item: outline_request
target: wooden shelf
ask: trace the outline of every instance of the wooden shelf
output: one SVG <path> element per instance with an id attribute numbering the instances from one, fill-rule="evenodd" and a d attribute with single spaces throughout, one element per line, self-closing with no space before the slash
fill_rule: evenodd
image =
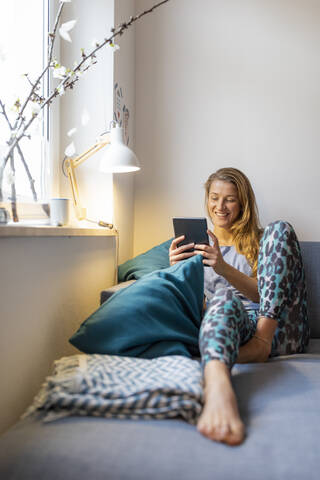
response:
<path id="1" fill-rule="evenodd" d="M 19 224 L 0 225 L 0 237 L 45 237 L 86 236 L 117 236 L 118 234 L 117 230 L 103 227 L 77 226 L 65 226 L 59 227 L 48 225 L 24 225 L 17 223 Z"/>

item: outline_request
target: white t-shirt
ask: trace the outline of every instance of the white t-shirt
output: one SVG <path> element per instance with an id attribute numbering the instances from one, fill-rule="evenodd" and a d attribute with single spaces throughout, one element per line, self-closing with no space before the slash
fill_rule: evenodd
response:
<path id="1" fill-rule="evenodd" d="M 246 310 L 257 309 L 259 308 L 259 304 L 255 303 L 248 299 L 234 287 L 223 277 L 217 274 L 212 267 L 204 267 L 204 292 L 207 299 L 210 300 L 218 289 L 228 287 L 240 298 Z M 252 270 L 245 256 L 238 253 L 237 252 L 234 246 L 221 246 L 220 249 L 223 257 L 226 262 L 235 268 L 248 276 L 252 276 Z"/>

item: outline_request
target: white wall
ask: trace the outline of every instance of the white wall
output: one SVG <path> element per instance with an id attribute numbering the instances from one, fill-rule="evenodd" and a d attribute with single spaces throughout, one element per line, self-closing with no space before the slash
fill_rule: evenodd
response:
<path id="1" fill-rule="evenodd" d="M 118 84 L 121 89 L 123 97 L 119 105 L 125 105 L 129 111 L 128 146 L 135 151 L 135 143 L 134 139 L 135 133 L 135 24 L 122 35 L 116 38 L 115 41 L 121 48 L 114 54 L 114 84 Z M 133 253 L 133 235 L 134 213 L 134 179 L 140 172 L 133 173 L 113 174 L 114 198 L 114 221 L 119 233 L 119 264 L 132 257 Z M 116 0 L 115 4 L 114 21 L 115 26 L 129 20 L 130 16 L 135 14 L 134 5 L 134 0 Z M 116 109 L 116 105 L 114 105 L 114 112 Z M 116 102 L 115 96 L 113 101 Z"/>
<path id="2" fill-rule="evenodd" d="M 101 290 L 113 284 L 115 263 L 115 237 L 64 237 L 6 238 L 0 237 L 0 290 L 1 294 L 0 307 L 1 332 L 0 339 L 0 374 L 1 384 L 0 407 L 0 433 L 4 431 L 17 420 L 31 402 L 45 378 L 51 370 L 53 361 L 65 355 L 80 353 L 67 342 L 70 337 L 84 320 L 99 306 L 99 294 Z"/>
<path id="3" fill-rule="evenodd" d="M 113 50 L 109 45 L 97 52 L 97 64 L 91 67 L 76 84 L 73 90 L 61 97 L 60 106 L 60 166 L 64 157 L 65 148 L 73 139 L 76 150 L 76 155 L 83 153 L 95 143 L 97 137 L 108 130 L 113 116 Z M 72 43 L 62 40 L 60 42 L 60 64 L 72 68 L 74 61 L 81 60 L 81 47 L 88 53 L 92 51 L 94 41 L 100 42 L 105 38 L 110 36 L 114 20 L 114 0 L 94 0 L 94 8 L 91 8 L 85 0 L 79 0 L 74 2 L 66 3 L 63 12 L 62 23 L 74 19 L 78 20 L 71 33 Z M 76 173 L 81 198 L 82 206 L 86 206 L 88 218 L 95 220 L 113 221 L 113 202 L 112 175 L 99 172 L 99 163 L 103 154 L 103 149 L 77 168 Z M 71 197 L 71 191 L 66 178 L 62 178 L 60 186 L 60 195 Z M 77 128 L 76 134 L 70 138 L 67 134 L 73 127 Z M 82 114 L 87 114 L 88 122 L 83 125 L 82 120 Z"/>
<path id="4" fill-rule="evenodd" d="M 173 215 L 203 215 L 203 185 L 209 174 L 218 168 L 228 166 L 240 168 L 249 176 L 255 189 L 263 224 L 278 218 L 285 218 L 293 223 L 302 240 L 320 240 L 318 188 L 320 173 L 319 150 L 320 97 L 319 93 L 320 75 L 320 3 L 313 0 L 241 0 L 220 1 L 216 0 L 172 0 L 144 19 L 136 30 L 136 151 L 143 165 L 140 175 L 136 177 L 134 252 L 138 253 L 172 235 L 171 219 Z M 136 12 L 141 11 L 153 4 L 154 0 L 136 0 Z"/>
<path id="5" fill-rule="evenodd" d="M 60 110 L 60 137 L 61 141 L 60 156 L 60 165 L 64 155 L 65 148 L 70 141 L 74 140 L 77 155 L 91 147 L 99 134 L 108 130 L 113 119 L 114 105 L 114 86 L 116 82 L 121 86 L 123 94 L 123 102 L 130 111 L 129 128 L 129 147 L 134 149 L 134 124 L 135 78 L 134 60 L 135 44 L 135 26 L 129 28 L 122 37 L 116 37 L 115 41 L 121 48 L 113 54 L 113 50 L 109 45 L 97 53 L 97 63 L 78 82 L 73 91 L 61 97 Z M 133 255 L 133 225 L 134 213 L 133 184 L 135 174 L 104 174 L 99 171 L 99 162 L 105 150 L 101 150 L 76 169 L 76 173 L 82 204 L 87 207 L 88 218 L 114 223 L 119 232 L 119 263 L 123 262 Z M 62 22 L 77 18 L 77 23 L 71 33 L 72 44 L 61 40 L 61 63 L 66 66 L 72 66 L 74 60 L 80 58 L 80 49 L 85 47 L 85 52 L 89 52 L 94 39 L 99 42 L 111 36 L 111 27 L 129 19 L 134 13 L 134 0 L 94 0 L 94 8 L 88 8 L 88 3 L 80 0 L 76 2 L 66 3 Z M 70 188 L 66 179 L 62 179 L 59 192 L 63 196 L 71 196 Z M 84 127 L 80 122 L 83 110 L 88 112 L 90 120 Z M 76 126 L 78 130 L 71 140 L 67 135 L 67 131 Z"/>

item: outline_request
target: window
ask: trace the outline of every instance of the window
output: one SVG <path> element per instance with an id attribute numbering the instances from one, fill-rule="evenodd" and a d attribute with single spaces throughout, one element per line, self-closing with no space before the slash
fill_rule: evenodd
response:
<path id="1" fill-rule="evenodd" d="M 18 99 L 23 102 L 30 90 L 29 78 L 31 82 L 37 78 L 43 69 L 46 55 L 48 24 L 48 0 L 1 0 L 0 13 L 0 67 L 1 71 L 0 80 L 0 98 L 5 105 L 8 116 L 14 118 L 14 104 Z M 31 139 L 23 138 L 20 143 L 21 148 L 33 179 L 38 198 L 40 201 L 46 198 L 47 170 L 47 157 L 46 153 L 48 141 L 48 122 L 45 114 L 40 121 L 35 120 L 31 126 Z M 15 156 L 16 173 L 15 178 L 18 202 L 33 202 L 33 196 L 28 177 L 19 156 Z M 8 125 L 3 116 L 0 114 L 0 155 L 4 153 L 10 132 Z M 3 185 L 5 199 L 9 199 L 11 194 L 10 181 L 10 167 L 8 162 L 5 172 Z M 41 87 L 43 92 L 48 85 L 44 84 L 49 80 L 45 79 Z M 24 75 L 28 73 L 28 78 Z"/>

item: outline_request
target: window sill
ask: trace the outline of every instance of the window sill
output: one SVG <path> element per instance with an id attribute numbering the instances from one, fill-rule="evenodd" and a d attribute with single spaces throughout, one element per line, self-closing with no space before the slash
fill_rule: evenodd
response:
<path id="1" fill-rule="evenodd" d="M 63 237 L 70 236 L 74 237 L 89 236 L 117 236 L 118 234 L 117 230 L 103 227 L 81 226 L 64 226 L 60 227 L 48 225 L 40 225 L 24 224 L 20 222 L 16 224 L 11 223 L 4 225 L 0 225 L 0 237 Z"/>

